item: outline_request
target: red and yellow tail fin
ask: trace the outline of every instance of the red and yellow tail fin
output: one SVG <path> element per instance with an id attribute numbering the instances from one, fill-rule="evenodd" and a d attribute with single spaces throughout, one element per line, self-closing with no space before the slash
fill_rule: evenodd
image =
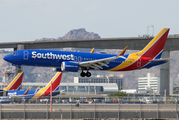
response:
<path id="1" fill-rule="evenodd" d="M 36 99 L 41 99 L 49 95 L 51 90 L 51 85 L 52 87 L 52 92 L 60 85 L 63 72 L 57 72 L 56 74 L 45 87 L 41 88 L 31 99 L 30 101 L 32 101 Z"/>
<path id="2" fill-rule="evenodd" d="M 163 28 L 158 35 L 154 38 L 153 39 L 151 42 L 149 42 L 145 48 L 139 52 L 138 52 L 135 54 L 140 56 L 153 58 L 157 56 L 157 55 L 163 51 L 167 38 L 168 34 L 170 29 L 168 28 Z"/>
<path id="3" fill-rule="evenodd" d="M 21 85 L 24 73 L 25 72 L 21 72 L 17 74 L 17 75 L 9 85 L 5 88 L 2 89 L 4 90 L 17 90 Z"/>
<path id="4" fill-rule="evenodd" d="M 52 84 L 52 91 L 54 91 L 60 84 L 63 72 L 57 72 L 56 74 L 44 88 L 45 89 L 48 91 L 49 90 L 50 90 Z"/>

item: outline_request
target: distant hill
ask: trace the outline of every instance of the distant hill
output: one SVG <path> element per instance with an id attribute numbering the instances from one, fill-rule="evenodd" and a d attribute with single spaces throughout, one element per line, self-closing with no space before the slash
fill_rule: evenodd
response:
<path id="1" fill-rule="evenodd" d="M 84 29 L 86 28 L 82 28 L 78 29 L 74 29 L 68 32 L 65 36 L 61 37 L 56 38 L 58 39 L 52 38 L 44 38 L 34 40 L 36 41 L 47 41 L 54 40 L 52 41 L 59 40 L 64 40 L 79 39 L 100 39 L 100 36 L 97 34 L 92 32 L 88 32 Z"/>

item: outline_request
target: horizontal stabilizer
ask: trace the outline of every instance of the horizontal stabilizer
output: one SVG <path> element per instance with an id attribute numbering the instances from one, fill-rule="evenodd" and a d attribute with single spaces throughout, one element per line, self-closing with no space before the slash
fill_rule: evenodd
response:
<path id="1" fill-rule="evenodd" d="M 165 58 L 161 59 L 150 60 L 148 61 L 154 62 L 167 61 L 171 60 L 172 59 L 174 58 Z"/>
<path id="2" fill-rule="evenodd" d="M 55 91 L 51 92 L 53 93 L 60 92 L 64 92 L 66 90 L 57 90 Z"/>

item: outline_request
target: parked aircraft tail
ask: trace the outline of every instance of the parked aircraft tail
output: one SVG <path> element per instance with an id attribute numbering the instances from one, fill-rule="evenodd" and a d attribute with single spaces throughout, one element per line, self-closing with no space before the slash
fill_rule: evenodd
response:
<path id="1" fill-rule="evenodd" d="M 37 99 L 42 99 L 49 95 L 52 88 L 52 92 L 56 90 L 60 84 L 62 76 L 62 73 L 64 72 L 57 72 L 56 74 L 45 87 L 41 88 L 32 98 L 30 101 L 33 101 Z"/>
<path id="2" fill-rule="evenodd" d="M 2 89 L 4 90 L 18 90 L 20 88 L 22 81 L 24 73 L 25 72 L 21 72 L 17 74 L 17 75 L 9 85 L 5 88 Z"/>

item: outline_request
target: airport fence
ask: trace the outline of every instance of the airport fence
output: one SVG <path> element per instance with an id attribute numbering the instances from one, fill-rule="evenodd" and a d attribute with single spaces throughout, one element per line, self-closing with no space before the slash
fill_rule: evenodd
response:
<path id="1" fill-rule="evenodd" d="M 156 98 L 152 97 L 142 97 L 138 98 L 124 97 L 102 97 L 98 98 L 97 96 L 86 97 L 82 96 L 83 97 L 67 96 L 58 96 L 53 98 L 51 103 L 49 98 L 39 100 L 37 99 L 34 101 L 23 100 L 22 98 L 12 98 L 7 101 L 1 102 L 0 107 L 0 119 L 12 119 L 10 118 L 17 119 L 120 119 L 124 118 L 127 119 L 138 118 L 138 119 L 142 118 L 155 119 L 174 118 L 178 118 L 178 110 L 179 106 L 178 105 L 179 101 L 177 97 L 162 98 L 160 97 Z"/>

